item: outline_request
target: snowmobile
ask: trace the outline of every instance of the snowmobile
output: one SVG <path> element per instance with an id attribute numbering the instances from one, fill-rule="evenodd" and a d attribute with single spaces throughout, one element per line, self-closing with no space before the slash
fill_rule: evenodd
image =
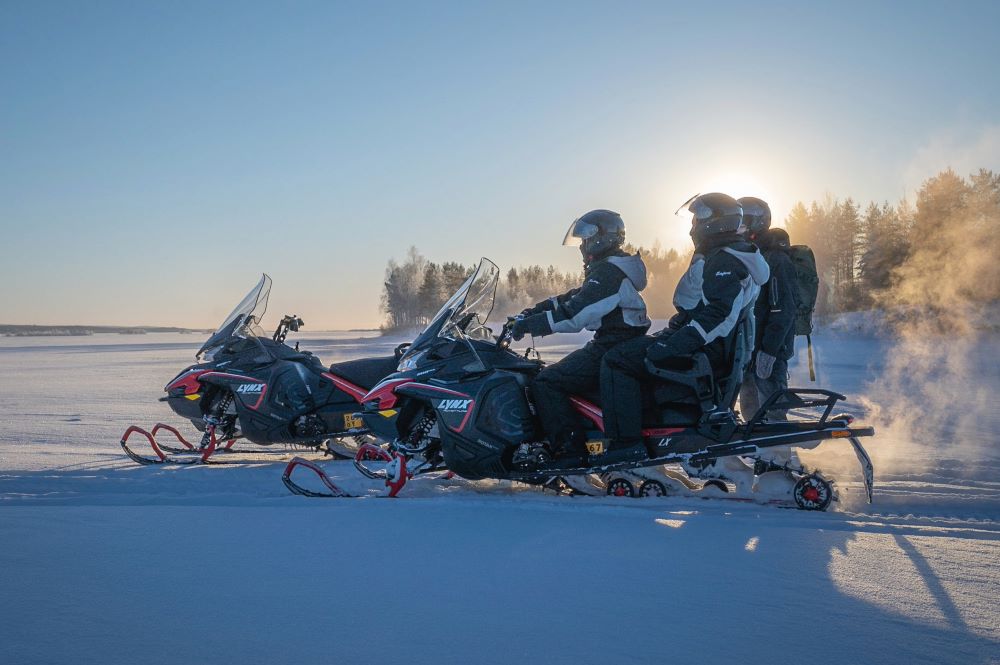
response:
<path id="1" fill-rule="evenodd" d="M 289 332 L 297 332 L 305 323 L 296 315 L 283 316 L 271 338 L 258 326 L 266 309 L 272 281 L 266 273 L 196 353 L 197 363 L 184 369 L 165 386 L 165 401 L 178 416 L 188 419 L 201 434 L 198 444 L 187 440 L 176 427 L 159 422 L 149 431 L 134 425 L 128 428 L 120 440 L 121 448 L 137 464 L 191 463 L 226 463 L 218 453 L 245 453 L 257 458 L 288 452 L 280 450 L 233 448 L 239 438 L 260 447 L 280 444 L 303 447 L 338 458 L 354 458 L 354 451 L 347 442 L 366 443 L 374 438 L 357 414 L 361 398 L 385 376 L 395 371 L 405 345 L 401 345 L 394 356 L 367 358 L 325 366 L 311 353 L 284 343 Z M 155 456 L 142 456 L 127 444 L 131 436 L 145 438 Z M 170 434 L 177 442 L 171 446 L 156 440 L 161 431 Z"/>
<path id="2" fill-rule="evenodd" d="M 667 494 L 667 483 L 648 471 L 672 464 L 694 469 L 731 456 L 753 459 L 755 454 L 772 447 L 809 446 L 830 439 L 847 439 L 859 458 L 868 502 L 872 499 L 873 467 L 859 439 L 875 435 L 872 427 L 854 427 L 852 416 L 832 413 L 837 403 L 846 397 L 828 390 L 789 389 L 772 396 L 757 413 L 744 421 L 733 411 L 737 392 L 749 360 L 753 320 L 747 307 L 728 342 L 729 371 L 718 377 L 704 354 L 695 354 L 690 367 L 665 369 L 649 365 L 652 380 L 646 394 L 643 434 L 648 454 L 645 459 L 620 462 L 608 461 L 602 414 L 592 395 L 573 396 L 573 407 L 590 426 L 586 462 L 568 467 L 541 454 L 531 469 L 514 463 L 513 453 L 521 443 L 539 441 L 540 430 L 531 399 L 531 383 L 544 364 L 530 348 L 522 355 L 511 351 L 511 321 L 507 322 L 495 338 L 485 324 L 492 309 L 500 269 L 486 258 L 401 356 L 397 372 L 386 377 L 362 398 L 361 418 L 381 439 L 392 442 L 380 457 L 366 451 L 366 458 L 388 461 L 383 470 L 373 470 L 359 457 L 355 465 L 369 476 L 385 479 L 385 496 L 396 496 L 411 477 L 445 469 L 466 479 L 504 479 L 545 486 L 569 482 L 571 487 L 587 476 L 602 477 L 608 495 L 645 496 Z M 291 491 L 309 496 L 350 496 L 315 465 L 293 459 L 282 478 Z M 801 509 L 825 510 L 835 496 L 831 483 L 818 474 L 803 472 L 795 485 L 794 504 Z M 771 409 L 820 409 L 819 419 L 768 422 L 765 414 Z M 327 490 L 312 491 L 291 480 L 292 470 L 304 465 L 319 475 Z"/>

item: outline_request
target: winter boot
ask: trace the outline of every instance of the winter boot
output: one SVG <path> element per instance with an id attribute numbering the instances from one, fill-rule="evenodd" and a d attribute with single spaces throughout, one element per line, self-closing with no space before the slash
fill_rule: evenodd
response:
<path id="1" fill-rule="evenodd" d="M 523 442 L 515 450 L 512 457 L 512 469 L 524 472 L 532 472 L 546 466 L 550 465 L 553 459 L 553 455 L 546 443 L 542 442 Z"/>

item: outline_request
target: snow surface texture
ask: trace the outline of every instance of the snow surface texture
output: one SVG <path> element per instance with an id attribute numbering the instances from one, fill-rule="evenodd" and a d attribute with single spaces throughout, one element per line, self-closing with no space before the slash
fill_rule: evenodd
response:
<path id="1" fill-rule="evenodd" d="M 948 393 L 907 425 L 899 422 L 866 443 L 876 466 L 875 505 L 863 503 L 856 461 L 848 446 L 834 440 L 802 455 L 805 462 L 837 478 L 842 491 L 833 513 L 816 514 L 719 500 L 570 498 L 505 483 L 417 480 L 396 500 L 314 500 L 290 495 L 279 480 L 283 463 L 221 467 L 138 467 L 125 458 L 116 444 L 127 424 L 180 423 L 158 399 L 164 384 L 190 360 L 202 340 L 190 335 L 152 334 L 137 338 L 103 334 L 85 338 L 0 338 L 0 663 L 511 663 L 676 662 L 1000 663 L 1000 448 L 997 444 L 1000 343 L 981 343 L 966 394 L 941 369 L 926 368 Z M 872 387 L 907 350 L 879 339 L 818 335 L 814 340 L 820 385 L 849 395 L 848 412 L 890 413 L 894 396 L 874 394 Z M 302 345 L 327 362 L 387 353 L 398 341 L 347 334 L 299 335 Z M 342 462 L 324 462 L 336 480 L 355 492 L 378 488 Z M 554 359 L 586 338 L 565 336 L 541 350 Z M 803 351 L 792 365 L 792 385 L 809 386 Z M 948 418 L 945 404 L 969 417 Z"/>

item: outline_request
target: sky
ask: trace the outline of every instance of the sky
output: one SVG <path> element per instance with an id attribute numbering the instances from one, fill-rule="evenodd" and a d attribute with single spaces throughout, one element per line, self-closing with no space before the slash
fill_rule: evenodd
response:
<path id="1" fill-rule="evenodd" d="M 765 197 L 780 221 L 796 202 L 832 196 L 893 202 L 916 191 L 923 179 L 949 166 L 963 175 L 981 167 L 1000 170 L 999 3 L 993 2 L 253 2 L 124 2 L 0 0 L 0 323 L 216 326 L 265 271 L 274 279 L 269 314 L 298 313 L 310 329 L 373 327 L 380 323 L 379 299 L 386 262 L 415 246 L 430 260 L 472 263 L 486 255 L 502 266 L 539 264 L 579 270 L 579 252 L 559 245 L 571 220 L 593 208 L 620 211 L 633 244 L 687 248 L 688 220 L 672 213 L 693 193 L 709 191 Z"/>

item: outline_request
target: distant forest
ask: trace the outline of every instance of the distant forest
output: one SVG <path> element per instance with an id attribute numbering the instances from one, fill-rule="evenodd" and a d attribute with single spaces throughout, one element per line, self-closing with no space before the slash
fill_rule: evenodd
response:
<path id="1" fill-rule="evenodd" d="M 794 244 L 806 244 L 815 252 L 821 282 L 817 313 L 823 315 L 885 307 L 914 307 L 944 310 L 959 303 L 972 305 L 1000 299 L 1000 176 L 984 168 L 964 179 L 949 169 L 923 182 L 914 202 L 907 201 L 860 204 L 852 198 L 840 199 L 829 196 L 822 202 L 796 203 L 784 223 Z M 390 261 L 386 269 L 381 308 L 385 315 L 383 331 L 424 326 L 475 267 L 452 262 L 433 264 L 411 247 L 404 262 Z M 562 272 L 553 265 L 511 268 L 499 279 L 495 315 L 503 317 L 581 284 L 582 273 Z M 651 280 L 643 295 L 652 318 L 667 318 L 675 312 L 671 300 L 676 282 L 686 269 L 692 252 L 626 247 L 630 252 L 641 252 Z"/>
<path id="2" fill-rule="evenodd" d="M 125 326 L 92 326 L 70 325 L 57 326 L 43 325 L 14 325 L 0 324 L 0 336 L 19 337 L 52 336 L 88 336 L 100 333 L 135 335 L 166 332 L 177 333 L 212 332 L 207 330 L 157 326 L 147 327 Z"/>

